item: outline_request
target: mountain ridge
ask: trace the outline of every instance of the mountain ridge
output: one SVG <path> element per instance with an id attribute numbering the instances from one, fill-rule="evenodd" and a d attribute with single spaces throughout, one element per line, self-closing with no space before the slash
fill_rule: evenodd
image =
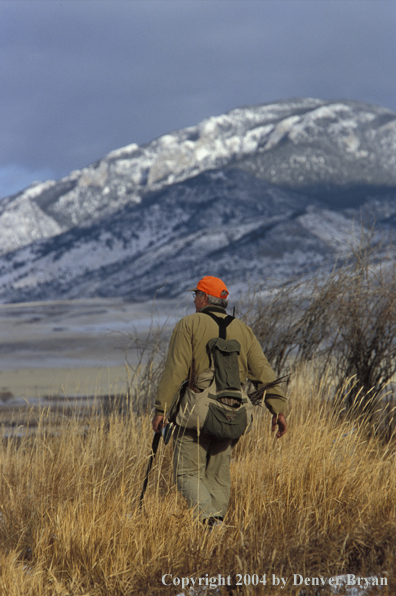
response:
<path id="1" fill-rule="evenodd" d="M 16 195 L 0 201 L 0 298 L 3 302 L 52 299 L 68 297 L 120 296 L 135 300 L 154 296 L 176 296 L 197 277 L 208 272 L 229 277 L 231 286 L 267 276 L 281 278 L 329 263 L 342 253 L 363 207 L 381 216 L 380 226 L 393 229 L 396 213 L 396 114 L 387 109 L 358 102 L 329 102 L 309 98 L 235 109 L 224 115 L 209 118 L 195 126 L 170 133 L 140 147 L 134 144 L 112 151 L 102 159 L 60 180 L 34 184 Z"/>

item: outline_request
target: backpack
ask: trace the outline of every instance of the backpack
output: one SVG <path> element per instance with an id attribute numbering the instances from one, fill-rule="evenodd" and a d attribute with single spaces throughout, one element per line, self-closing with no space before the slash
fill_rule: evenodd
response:
<path id="1" fill-rule="evenodd" d="M 210 367 L 204 371 L 197 377 L 193 388 L 187 386 L 181 396 L 177 413 L 173 415 L 174 422 L 181 427 L 195 430 L 198 434 L 202 433 L 220 439 L 228 439 L 235 440 L 250 430 L 253 414 L 253 406 L 240 384 L 238 357 L 241 346 L 237 340 L 226 340 L 226 329 L 235 318 L 229 315 L 224 318 L 218 317 L 210 311 L 202 311 L 213 319 L 219 325 L 219 336 L 208 340 L 207 349 L 210 359 Z"/>

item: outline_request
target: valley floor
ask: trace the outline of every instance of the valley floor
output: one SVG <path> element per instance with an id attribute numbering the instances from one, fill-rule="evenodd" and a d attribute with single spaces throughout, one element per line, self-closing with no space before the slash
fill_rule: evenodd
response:
<path id="1" fill-rule="evenodd" d="M 166 337 L 176 320 L 185 314 L 189 305 L 192 311 L 193 304 L 170 301 L 131 303 L 118 299 L 93 299 L 91 300 L 59 301 L 0 305 L 0 421 L 7 424 L 16 417 L 20 422 L 30 408 L 54 407 L 67 404 L 80 407 L 84 400 L 118 395 L 126 391 L 130 377 L 130 368 L 138 363 L 140 351 L 149 331 L 161 328 Z"/>

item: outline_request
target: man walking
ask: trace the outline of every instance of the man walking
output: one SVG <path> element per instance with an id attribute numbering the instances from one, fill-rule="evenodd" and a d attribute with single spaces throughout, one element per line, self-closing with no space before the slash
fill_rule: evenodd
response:
<path id="1" fill-rule="evenodd" d="M 156 410 L 152 425 L 155 432 L 161 432 L 162 425 L 166 423 L 166 416 L 183 382 L 193 377 L 198 397 L 201 389 L 199 381 L 211 367 L 211 357 L 207 345 L 210 340 L 219 336 L 219 321 L 226 318 L 227 298 L 229 293 L 223 281 L 217 277 L 206 276 L 190 291 L 194 291 L 195 314 L 184 316 L 177 324 L 172 335 L 164 371 L 158 387 L 155 405 Z M 219 438 L 205 433 L 193 428 L 183 428 L 176 425 L 174 441 L 173 465 L 177 488 L 186 499 L 190 507 L 194 508 L 201 521 L 210 525 L 223 519 L 227 510 L 231 486 L 230 471 L 231 451 L 237 440 L 228 438 Z M 236 340 L 240 345 L 238 357 L 239 379 L 242 385 L 248 378 L 259 388 L 273 382 L 276 377 L 251 329 L 240 320 L 227 318 L 226 340 Z M 265 394 L 264 403 L 272 414 L 272 431 L 278 426 L 277 437 L 283 436 L 288 428 L 283 412 L 286 402 L 286 397 L 278 386 L 274 386 Z"/>

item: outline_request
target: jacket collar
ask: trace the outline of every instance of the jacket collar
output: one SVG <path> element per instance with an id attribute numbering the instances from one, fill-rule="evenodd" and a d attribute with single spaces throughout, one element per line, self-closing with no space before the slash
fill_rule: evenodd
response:
<path id="1" fill-rule="evenodd" d="M 216 313 L 227 314 L 225 309 L 222 307 L 215 305 L 208 305 L 201 309 L 199 312 L 211 312 Z"/>

